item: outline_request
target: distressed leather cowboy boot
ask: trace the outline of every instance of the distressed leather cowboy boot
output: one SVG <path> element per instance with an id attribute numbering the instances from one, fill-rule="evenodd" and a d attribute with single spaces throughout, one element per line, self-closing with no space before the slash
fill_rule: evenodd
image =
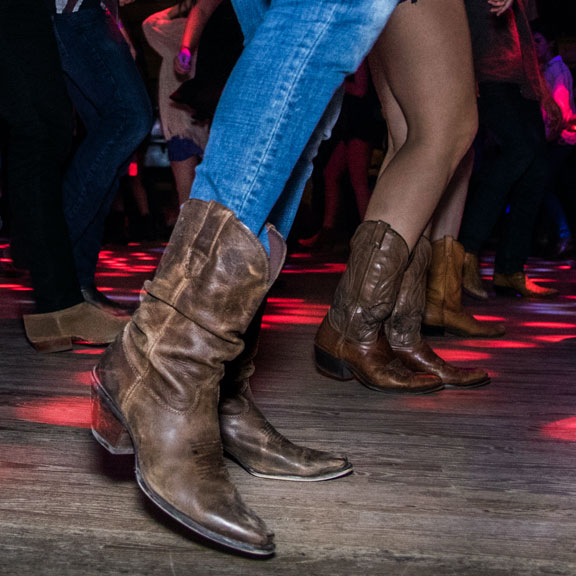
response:
<path id="1" fill-rule="evenodd" d="M 153 503 L 192 531 L 225 547 L 255 555 L 268 556 L 274 552 L 273 536 L 259 517 L 243 503 L 225 468 L 218 416 L 219 385 L 224 373 L 224 363 L 233 360 L 242 350 L 241 338 L 281 268 L 285 255 L 285 244 L 273 228 L 269 229 L 270 258 L 257 238 L 226 208 L 218 203 L 189 200 L 184 206 L 153 281 L 145 284 L 145 293 L 139 308 L 122 334 L 107 351 L 94 372 L 93 399 L 93 433 L 97 440 L 112 453 L 135 452 L 136 481 Z"/>
<path id="2" fill-rule="evenodd" d="M 417 372 L 431 373 L 439 377 L 445 386 L 465 388 L 479 387 L 488 384 L 490 380 L 486 372 L 477 368 L 461 368 L 448 363 L 438 356 L 421 336 L 421 323 L 426 301 L 426 277 L 431 259 L 431 246 L 429 240 L 422 236 L 415 247 L 412 256 L 411 262 L 405 272 L 395 305 L 392 313 L 385 323 L 387 336 L 393 351 L 401 360 L 405 366 Z"/>
<path id="3" fill-rule="evenodd" d="M 254 476 L 281 480 L 314 481 L 333 479 L 352 472 L 352 466 L 345 457 L 296 445 L 281 434 L 270 424 L 254 402 L 249 380 L 254 372 L 254 359 L 257 353 L 261 321 L 264 308 L 264 303 L 253 320 L 244 337 L 245 347 L 239 357 L 227 366 L 225 376 L 221 383 L 219 411 L 221 436 L 225 452 L 236 461 L 247 471 Z"/>
<path id="4" fill-rule="evenodd" d="M 426 295 L 426 302 L 423 321 L 424 332 L 430 334 L 442 334 L 446 332 L 464 337 L 492 338 L 501 336 L 505 334 L 505 327 L 502 323 L 479 321 L 462 306 L 462 284 L 464 260 L 464 247 L 451 236 L 448 235 L 432 243 L 432 261 L 428 273 Z"/>
<path id="5" fill-rule="evenodd" d="M 339 380 L 356 379 L 367 387 L 378 391 L 409 394 L 421 394 L 443 389 L 443 384 L 439 378 L 431 374 L 416 373 L 405 367 L 390 347 L 384 331 L 383 323 L 392 312 L 409 258 L 409 250 L 403 238 L 386 223 L 381 221 L 366 221 L 359 226 L 351 242 L 351 253 L 347 267 L 337 287 L 332 306 L 322 322 L 315 339 L 315 355 L 317 368 L 324 374 Z"/>

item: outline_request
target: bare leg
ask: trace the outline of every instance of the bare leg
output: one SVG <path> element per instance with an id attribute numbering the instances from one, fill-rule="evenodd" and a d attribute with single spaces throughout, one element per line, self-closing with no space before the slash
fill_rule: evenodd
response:
<path id="1" fill-rule="evenodd" d="M 381 220 L 389 223 L 406 241 L 410 250 L 414 247 L 432 215 L 459 162 L 470 146 L 476 130 L 477 116 L 470 40 L 465 10 L 461 0 L 419 0 L 418 4 L 404 3 L 398 6 L 370 55 L 370 62 L 374 81 L 392 137 L 393 146 L 381 172 L 365 217 L 366 220 Z"/>
<path id="2" fill-rule="evenodd" d="M 467 195 L 469 183 L 474 163 L 474 151 L 471 147 L 458 166 L 450 182 L 435 211 L 432 223 L 431 232 L 429 236 L 432 242 L 449 235 L 457 239 L 459 231 Z"/>
<path id="3" fill-rule="evenodd" d="M 189 199 L 192 185 L 194 180 L 196 167 L 199 163 L 199 158 L 196 156 L 192 156 L 182 161 L 173 161 L 170 163 L 175 181 L 178 197 L 179 207 Z"/>

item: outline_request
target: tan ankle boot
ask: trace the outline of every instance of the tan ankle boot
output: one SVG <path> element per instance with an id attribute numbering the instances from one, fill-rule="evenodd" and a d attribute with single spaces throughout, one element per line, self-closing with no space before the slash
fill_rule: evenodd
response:
<path id="1" fill-rule="evenodd" d="M 427 279 L 426 302 L 423 323 L 426 333 L 432 333 L 443 334 L 445 331 L 459 336 L 470 337 L 490 338 L 502 336 L 505 332 L 505 327 L 502 323 L 480 322 L 462 307 L 462 274 L 464 258 L 464 248 L 451 236 L 444 236 L 443 238 L 432 243 L 432 259 Z"/>
<path id="2" fill-rule="evenodd" d="M 101 345 L 111 343 L 126 325 L 129 319 L 125 317 L 117 317 L 87 302 L 83 302 L 69 308 L 49 313 L 24 315 L 23 318 L 26 335 L 33 347 L 39 352 L 47 353 L 64 351 L 72 349 L 74 342 L 84 342 Z"/>
<path id="3" fill-rule="evenodd" d="M 424 372 L 433 374 L 439 377 L 445 386 L 465 388 L 479 387 L 488 384 L 490 380 L 486 372 L 478 368 L 462 368 L 448 363 L 438 356 L 421 336 L 421 323 L 426 301 L 426 278 L 431 259 L 431 246 L 427 238 L 421 237 L 413 252 L 411 261 L 404 275 L 397 299 L 392 313 L 385 323 L 387 336 L 393 351 L 401 360 L 405 366 L 417 372 Z"/>
<path id="4" fill-rule="evenodd" d="M 477 255 L 466 252 L 464 256 L 462 278 L 462 288 L 466 294 L 480 300 L 488 300 L 488 293 L 484 287 L 479 271 L 479 263 Z"/>
<path id="5" fill-rule="evenodd" d="M 271 255 L 269 259 L 259 240 L 226 208 L 218 203 L 189 200 L 182 208 L 177 224 L 153 281 L 145 284 L 145 294 L 138 310 L 122 334 L 107 351 L 94 373 L 93 401 L 93 432 L 97 440 L 112 453 L 126 453 L 131 443 L 136 456 L 136 477 L 141 490 L 161 509 L 192 531 L 223 546 L 255 555 L 268 556 L 274 552 L 273 537 L 262 520 L 244 504 L 230 479 L 224 462 L 218 414 L 218 396 L 225 363 L 234 359 L 242 350 L 242 337 L 269 288 L 279 272 L 285 256 L 285 245 L 277 233 L 270 229 Z"/>
<path id="6" fill-rule="evenodd" d="M 519 295 L 528 298 L 550 298 L 558 296 L 559 292 L 557 289 L 553 288 L 542 287 L 533 281 L 523 272 L 519 272 L 512 274 L 508 274 L 494 273 L 493 284 L 495 291 L 502 294 L 515 296 Z"/>
<path id="7" fill-rule="evenodd" d="M 333 479 L 352 472 L 352 466 L 345 457 L 295 445 L 277 431 L 267 420 L 255 403 L 250 387 L 249 380 L 254 371 L 254 359 L 257 353 L 262 314 L 264 306 L 261 306 L 260 314 L 256 315 L 244 337 L 245 347 L 241 355 L 226 368 L 226 375 L 221 383 L 219 408 L 220 426 L 224 450 L 247 471 L 254 476 L 282 480 L 313 481 Z"/>
<path id="8" fill-rule="evenodd" d="M 321 324 L 315 339 L 315 356 L 318 369 L 330 377 L 342 380 L 355 378 L 367 387 L 378 391 L 411 394 L 420 394 L 440 390 L 443 386 L 439 378 L 430 374 L 416 374 L 405 367 L 392 351 L 384 333 L 383 322 L 392 312 L 408 260 L 409 253 L 405 241 L 384 222 L 366 221 L 359 226 L 351 242 L 351 253 L 347 268 L 336 290 L 332 306 Z"/>

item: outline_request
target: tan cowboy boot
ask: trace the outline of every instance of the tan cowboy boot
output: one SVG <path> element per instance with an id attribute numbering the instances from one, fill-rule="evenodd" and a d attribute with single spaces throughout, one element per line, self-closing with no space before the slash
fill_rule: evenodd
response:
<path id="1" fill-rule="evenodd" d="M 269 232 L 271 254 L 269 259 L 259 240 L 226 208 L 218 203 L 189 200 L 182 209 L 176 226 L 153 281 L 146 284 L 141 305 L 122 334 L 107 351 L 94 372 L 93 401 L 93 432 L 97 440 L 112 453 L 124 453 L 134 449 L 137 481 L 144 493 L 160 508 L 192 531 L 225 547 L 255 555 L 268 556 L 274 552 L 273 536 L 259 517 L 243 503 L 225 468 L 218 416 L 219 390 L 225 363 L 234 359 L 243 350 L 241 338 L 282 266 L 286 245 L 272 228 Z"/>
<path id="2" fill-rule="evenodd" d="M 336 290 L 333 302 L 316 335 L 315 344 L 316 365 L 320 371 L 331 377 L 341 380 L 356 379 L 369 388 L 383 392 L 411 394 L 421 394 L 443 389 L 443 384 L 439 378 L 430 374 L 417 374 L 406 368 L 391 350 L 383 328 L 383 323 L 392 312 L 408 261 L 409 253 L 406 243 L 387 223 L 380 221 L 366 221 L 359 226 L 351 242 L 351 253 L 347 267 Z"/>
<path id="3" fill-rule="evenodd" d="M 432 250 L 429 240 L 422 236 L 414 249 L 411 261 L 404 275 L 397 299 L 392 313 L 385 323 L 387 336 L 393 351 L 401 360 L 405 366 L 417 372 L 431 373 L 439 377 L 445 386 L 464 388 L 478 387 L 488 384 L 490 380 L 486 372 L 477 368 L 461 368 L 448 363 L 438 356 L 421 336 L 421 323 L 426 300 L 426 276 L 430 263 Z"/>
<path id="4" fill-rule="evenodd" d="M 501 336 L 506 332 L 503 323 L 481 322 L 465 310 L 462 304 L 462 276 L 464 257 L 464 247 L 451 236 L 444 236 L 443 238 L 432 243 L 432 259 L 427 278 L 426 303 L 423 321 L 424 332 L 442 334 L 446 332 L 465 337 L 493 338 Z"/>
<path id="5" fill-rule="evenodd" d="M 550 298 L 558 296 L 559 292 L 557 289 L 544 287 L 537 284 L 533 281 L 523 272 L 519 272 L 512 274 L 508 274 L 494 273 L 493 285 L 496 292 L 506 295 L 510 295 L 514 296 L 519 295 L 528 298 Z"/>
<path id="6" fill-rule="evenodd" d="M 255 403 L 250 387 L 249 379 L 254 372 L 254 359 L 257 353 L 259 336 L 264 305 L 262 305 L 259 312 L 253 320 L 244 337 L 245 347 L 240 356 L 226 367 L 226 373 L 221 385 L 219 410 L 221 435 L 225 452 L 235 460 L 247 471 L 254 476 L 281 480 L 314 481 L 333 479 L 351 473 L 352 466 L 345 457 L 295 445 L 277 431 L 267 420 Z"/>
<path id="7" fill-rule="evenodd" d="M 483 284 L 479 271 L 479 264 L 478 255 L 466 252 L 464 255 L 462 277 L 462 288 L 467 295 L 480 300 L 487 300 L 489 296 Z"/>

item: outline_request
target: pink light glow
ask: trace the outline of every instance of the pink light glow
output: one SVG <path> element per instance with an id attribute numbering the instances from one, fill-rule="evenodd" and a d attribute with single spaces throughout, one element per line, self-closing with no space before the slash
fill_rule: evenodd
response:
<path id="1" fill-rule="evenodd" d="M 448 362 L 473 362 L 490 359 L 492 355 L 488 353 L 457 349 L 439 349 L 434 351 L 442 358 Z"/>
<path id="2" fill-rule="evenodd" d="M 553 422 L 552 422 L 542 427 L 541 431 L 543 436 L 550 438 L 572 442 L 576 442 L 576 417 L 571 417 L 569 418 Z"/>
<path id="3" fill-rule="evenodd" d="M 329 263 L 317 268 L 299 268 L 297 269 L 285 268 L 282 273 L 285 274 L 341 274 L 345 271 L 346 265 L 342 263 Z"/>
<path id="4" fill-rule="evenodd" d="M 81 428 L 89 428 L 91 419 L 90 402 L 90 398 L 70 397 L 61 397 L 57 399 L 41 400 L 25 403 L 14 408 L 15 415 L 18 419 L 27 421 L 53 425 L 66 426 Z"/>
<path id="5" fill-rule="evenodd" d="M 494 339 L 495 340 L 463 340 L 459 343 L 463 346 L 475 348 L 498 348 L 511 349 L 534 348 L 538 346 L 534 343 L 518 341 Z"/>
<path id="6" fill-rule="evenodd" d="M 527 322 L 519 324 L 528 327 L 532 327 L 554 329 L 572 329 L 576 328 L 576 324 L 571 323 L 553 322 Z"/>
<path id="7" fill-rule="evenodd" d="M 563 341 L 567 339 L 576 339 L 576 334 L 565 334 L 561 335 L 557 334 L 558 335 L 547 335 L 535 336 L 531 339 L 538 341 L 549 343 L 555 343 Z"/>
<path id="8" fill-rule="evenodd" d="M 0 289 L 7 289 L 13 291 L 32 291 L 32 288 L 17 284 L 0 284 Z"/>

